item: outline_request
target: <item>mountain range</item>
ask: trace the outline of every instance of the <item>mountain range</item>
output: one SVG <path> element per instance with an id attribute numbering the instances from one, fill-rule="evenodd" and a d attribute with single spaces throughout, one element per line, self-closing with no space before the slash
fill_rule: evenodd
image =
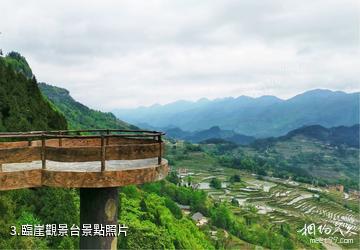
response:
<path id="1" fill-rule="evenodd" d="M 359 103 L 360 93 L 347 93 L 340 91 L 333 91 L 325 89 L 315 89 L 303 93 L 286 100 L 281 99 L 274 96 L 264 96 L 256 98 L 245 96 L 233 97 L 211 100 L 203 98 L 195 102 L 183 101 L 183 100 L 164 105 L 157 104 L 149 107 L 141 107 L 133 109 L 119 109 L 113 110 L 115 115 L 133 124 L 143 127 L 161 128 L 176 127 L 182 130 L 191 132 L 209 129 L 210 127 L 217 126 L 221 129 L 226 130 L 232 130 L 237 133 L 259 138 L 284 135 L 290 131 L 303 126 L 315 125 L 316 124 L 326 127 L 345 126 L 350 126 L 359 122 Z"/>
<path id="2" fill-rule="evenodd" d="M 175 139 L 179 139 L 188 141 L 193 143 L 197 143 L 205 141 L 212 139 L 221 139 L 235 143 L 241 145 L 245 145 L 249 144 L 255 140 L 255 137 L 239 134 L 231 130 L 223 130 L 216 126 L 211 127 L 211 128 L 199 131 L 192 132 L 184 131 L 177 127 L 173 128 L 165 128 L 160 130 L 165 132 L 167 136 Z"/>

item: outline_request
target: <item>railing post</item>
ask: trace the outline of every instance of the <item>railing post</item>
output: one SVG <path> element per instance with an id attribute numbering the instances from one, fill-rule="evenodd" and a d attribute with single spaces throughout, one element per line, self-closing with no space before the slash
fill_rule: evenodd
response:
<path id="1" fill-rule="evenodd" d="M 41 147 L 41 154 L 42 164 L 42 168 L 43 170 L 46 169 L 46 138 L 44 134 L 42 134 L 41 137 L 42 146 Z"/>
<path id="2" fill-rule="evenodd" d="M 62 147 L 62 139 L 60 136 L 59 141 L 59 147 Z M 59 135 L 62 136 L 62 131 L 59 131 Z"/>
<path id="3" fill-rule="evenodd" d="M 106 153 L 105 138 L 103 134 L 101 134 L 101 171 L 105 171 L 105 165 Z"/>
<path id="4" fill-rule="evenodd" d="M 159 145 L 159 150 L 158 165 L 162 164 L 161 163 L 162 157 L 162 142 L 161 133 L 158 137 Z"/>
<path id="5" fill-rule="evenodd" d="M 2 169 L 2 164 L 0 162 L 0 172 L 4 171 Z"/>
<path id="6" fill-rule="evenodd" d="M 109 137 L 107 137 L 106 140 L 106 145 L 109 145 Z M 108 128 L 106 131 L 107 136 L 108 135 L 110 135 L 110 131 Z"/>

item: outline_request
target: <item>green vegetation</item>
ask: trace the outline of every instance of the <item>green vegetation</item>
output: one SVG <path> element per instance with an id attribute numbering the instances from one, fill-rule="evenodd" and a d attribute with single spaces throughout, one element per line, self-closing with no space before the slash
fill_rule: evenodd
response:
<path id="1" fill-rule="evenodd" d="M 2 216 L 0 218 L 0 249 L 74 249 L 78 247 L 78 238 L 62 237 L 24 237 L 10 236 L 10 226 L 16 226 L 17 232 L 21 231 L 21 225 L 25 225 L 68 224 L 70 228 L 74 224 L 79 225 L 79 197 L 76 191 L 70 189 L 48 188 L 43 188 L 36 189 L 27 189 L 8 191 L 2 191 L 0 194 L 0 212 Z"/>
<path id="2" fill-rule="evenodd" d="M 246 207 L 240 210 L 235 214 L 230 203 L 224 202 L 219 203 L 209 199 L 205 192 L 201 190 L 196 190 L 186 187 L 177 186 L 171 183 L 164 181 L 155 183 L 145 184 L 142 189 L 149 194 L 155 193 L 159 196 L 169 198 L 183 205 L 190 205 L 191 213 L 200 212 L 209 218 L 209 223 L 200 230 L 208 233 L 211 231 L 222 229 L 230 233 L 231 243 L 238 242 L 242 240 L 252 244 L 261 246 L 272 249 L 294 249 L 300 247 L 312 248 L 313 249 L 322 248 L 317 244 L 311 245 L 306 243 L 307 241 L 303 239 L 291 230 L 287 224 L 275 226 L 266 218 L 261 217 L 257 215 L 256 210 L 252 207 Z M 227 245 L 229 239 L 223 236 L 212 241 L 213 245 L 218 247 Z"/>
<path id="3" fill-rule="evenodd" d="M 129 227 L 127 236 L 119 239 L 118 248 L 121 249 L 214 249 L 210 241 L 203 232 L 201 232 L 189 218 L 182 215 L 181 211 L 175 203 L 169 198 L 160 196 L 154 192 L 146 192 L 133 186 L 129 186 L 122 189 L 120 197 L 120 212 L 119 221 Z M 144 189 L 161 188 L 161 184 L 155 183 L 150 187 Z"/>
<path id="4" fill-rule="evenodd" d="M 137 129 L 137 127 L 133 126 L 122 121 L 118 119 L 111 113 L 106 113 L 99 111 L 94 110 L 89 108 L 82 104 L 74 100 L 70 95 L 69 91 L 65 89 L 45 84 L 46 83 L 39 83 L 39 87 L 42 92 L 54 105 L 58 109 L 63 113 L 67 120 L 69 124 L 69 129 Z"/>
<path id="5" fill-rule="evenodd" d="M 229 151 L 225 154 L 228 159 L 236 159 L 236 161 L 226 161 L 226 167 L 219 165 L 224 163 L 223 154 L 217 152 L 223 151 L 222 144 L 202 144 L 197 151 L 189 152 L 187 143 L 172 141 L 168 143 L 166 158 L 174 162 L 173 166 L 174 170 L 186 168 L 193 181 L 193 186 L 197 186 L 207 193 L 215 203 L 223 203 L 234 215 L 237 220 L 245 220 L 246 225 L 256 222 L 264 229 L 267 222 L 274 230 L 278 229 L 281 235 L 291 238 L 292 243 L 288 243 L 293 245 L 296 250 L 303 244 L 305 249 L 312 249 L 320 247 L 309 243 L 309 238 L 301 236 L 298 232 L 305 224 L 314 223 L 319 226 L 324 224 L 331 225 L 333 229 L 335 224 L 339 222 L 344 224 L 342 230 L 347 231 L 346 226 L 359 226 L 357 221 L 359 208 L 358 199 L 353 196 L 345 198 L 344 193 L 330 191 L 326 188 L 317 186 L 316 182 L 312 185 L 291 180 L 262 175 L 254 175 L 254 171 L 262 170 L 262 165 L 258 166 L 258 159 L 242 152 L 241 156 L 236 155 L 238 148 Z M 220 180 L 227 186 L 217 189 L 208 185 L 214 177 Z M 351 249 L 357 246 L 359 242 L 357 236 L 351 236 L 354 242 L 350 244 L 339 244 L 345 249 Z M 248 242 L 261 245 L 266 244 L 261 240 L 251 241 L 251 236 L 239 238 Z M 218 218 L 221 225 L 226 225 L 226 216 L 222 215 Z M 226 227 L 227 231 L 236 236 L 236 232 L 230 231 L 231 227 Z M 231 166 L 232 162 L 239 165 Z M 180 179 L 181 186 L 185 183 Z M 342 238 L 341 234 L 335 235 Z M 275 176 L 272 172 L 268 174 Z M 333 217 L 336 213 L 337 219 Z"/>
<path id="6" fill-rule="evenodd" d="M 222 167 L 233 168 L 248 171 L 263 176 L 269 176 L 288 179 L 288 178 L 305 183 L 315 183 L 320 186 L 324 186 L 334 184 L 340 184 L 344 185 L 346 190 L 359 188 L 358 178 L 359 174 L 359 163 L 358 158 L 359 152 L 359 148 L 350 147 L 345 145 L 332 145 L 319 140 L 301 135 L 296 135 L 289 137 L 275 138 L 264 140 L 258 140 L 253 144 L 249 146 L 237 146 L 230 143 L 202 144 L 191 146 L 198 147 L 198 152 L 203 152 L 206 157 L 210 157 Z M 182 159 L 182 151 L 176 148 L 176 153 L 169 158 L 175 157 L 178 160 Z M 175 152 L 170 147 L 170 152 Z M 185 150 L 190 147 L 186 145 Z"/>
<path id="7" fill-rule="evenodd" d="M 294 130 L 289 132 L 286 136 L 281 137 L 278 139 L 288 139 L 298 135 L 307 137 L 315 139 L 322 142 L 327 143 L 334 146 L 338 146 L 345 145 L 351 147 L 359 148 L 359 142 L 360 124 L 356 124 L 348 127 L 347 126 L 343 126 L 328 128 L 319 125 L 305 126 Z"/>
<path id="8" fill-rule="evenodd" d="M 31 69 L 25 58 L 23 56 L 16 52 L 11 52 L 7 54 L 5 58 L 5 64 L 17 72 L 22 73 L 26 78 L 31 79 L 33 76 L 32 70 Z"/>
<path id="9" fill-rule="evenodd" d="M 212 178 L 210 182 L 210 187 L 212 187 L 216 189 L 221 189 L 221 182 L 220 180 L 216 178 Z"/>
<path id="10" fill-rule="evenodd" d="M 0 192 L 0 249 L 32 249 L 36 248 L 40 249 L 55 248 L 61 249 L 76 248 L 78 244 L 76 239 L 53 237 L 47 239 L 32 237 L 10 237 L 10 226 L 16 226 L 17 230 L 21 230 L 21 225 L 30 224 L 32 225 L 39 224 L 65 223 L 70 225 L 74 224 L 78 224 L 79 216 L 78 196 L 75 190 L 50 188 L 42 188 L 40 189 L 26 189 Z M 66 119 L 44 98 L 38 88 L 36 80 L 32 75 L 31 71 L 25 59 L 17 53 L 13 52 L 4 58 L 0 56 L 0 131 L 19 131 L 44 130 L 67 129 L 67 124 Z"/>
<path id="11" fill-rule="evenodd" d="M 332 145 L 317 139 L 302 135 L 298 135 L 287 138 L 283 138 L 275 140 L 260 147 L 257 144 L 252 147 L 246 147 L 236 150 L 235 154 L 242 154 L 254 159 L 257 163 L 263 169 L 262 174 L 272 175 L 276 177 L 285 178 L 291 177 L 295 180 L 308 183 L 316 183 L 321 186 L 329 184 L 343 184 L 346 189 L 359 189 L 359 184 L 358 180 L 359 172 L 359 162 L 358 158 L 359 152 L 359 148 L 350 147 L 345 145 Z"/>
<path id="12" fill-rule="evenodd" d="M 237 182 L 241 182 L 241 178 L 239 174 L 235 174 L 231 176 L 229 180 L 231 183 Z"/>
<path id="13" fill-rule="evenodd" d="M 42 130 L 67 129 L 67 123 L 63 115 L 56 111 L 49 102 L 44 99 L 37 85 L 37 81 L 34 77 L 30 78 L 22 73 L 30 74 L 25 60 L 18 53 L 11 53 L 5 58 L 0 57 L 0 131 L 19 131 Z"/>

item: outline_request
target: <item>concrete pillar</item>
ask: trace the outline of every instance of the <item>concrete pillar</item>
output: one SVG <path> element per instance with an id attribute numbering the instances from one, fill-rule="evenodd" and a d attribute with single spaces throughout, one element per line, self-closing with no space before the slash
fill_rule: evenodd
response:
<path id="1" fill-rule="evenodd" d="M 91 224 L 92 226 L 95 224 L 102 224 L 105 228 L 107 224 L 108 225 L 118 225 L 118 203 L 119 199 L 118 194 L 118 187 L 113 187 L 109 188 L 80 188 L 80 219 L 81 229 L 83 224 Z M 83 235 L 80 239 L 80 249 L 117 249 L 117 237 L 98 237 L 90 236 L 84 237 Z"/>

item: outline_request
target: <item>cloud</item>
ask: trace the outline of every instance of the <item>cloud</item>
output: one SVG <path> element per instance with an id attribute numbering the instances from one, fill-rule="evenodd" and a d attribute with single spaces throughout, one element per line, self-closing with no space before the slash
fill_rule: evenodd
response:
<path id="1" fill-rule="evenodd" d="M 346 91 L 359 91 L 359 27 L 358 2 L 349 0 L 339 1 L 324 0 L 302 1 L 245 1 L 231 0 L 197 1 L 181 0 L 175 1 L 157 0 L 135 1 L 30 1 L 8 0 L 1 2 L 0 31 L 0 46 L 5 51 L 17 50 L 27 58 L 39 80 L 69 89 L 76 99 L 94 108 L 106 110 L 169 102 L 181 99 L 195 100 L 203 97 L 214 98 L 228 96 L 248 95 L 255 96 L 271 94 L 286 98 L 306 90 L 320 87 Z"/>

